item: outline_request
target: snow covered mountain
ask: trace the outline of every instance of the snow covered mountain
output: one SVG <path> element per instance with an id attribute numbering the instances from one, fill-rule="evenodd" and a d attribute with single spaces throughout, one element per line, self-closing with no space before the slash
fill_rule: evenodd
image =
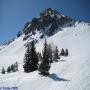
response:
<path id="1" fill-rule="evenodd" d="M 39 16 L 35 18 L 33 18 L 31 22 L 27 22 L 24 28 L 23 32 L 24 32 L 26 36 L 24 38 L 25 41 L 30 35 L 29 36 L 30 33 L 35 34 L 36 32 L 36 30 L 41 32 L 42 33 L 40 38 L 42 38 L 47 35 L 48 36 L 52 36 L 52 35 L 56 33 L 54 32 L 57 32 L 58 27 L 60 31 L 61 29 L 62 31 L 62 27 L 69 26 L 73 25 L 74 24 L 74 20 L 73 20 L 69 17 L 65 16 L 61 13 L 60 13 L 54 9 L 52 8 L 49 8 L 45 9 L 45 10 L 41 12 Z"/>
<path id="2" fill-rule="evenodd" d="M 19 62 L 19 71 L 14 73 L 6 74 L 4 74 L 4 75 L 0 73 L 0 87 L 18 87 L 18 90 L 90 90 L 90 58 L 89 54 L 90 50 L 90 44 L 89 46 L 90 40 L 90 24 L 85 22 L 75 22 L 71 19 L 67 17 L 53 9 L 50 8 L 43 11 L 38 18 L 36 18 L 27 24 L 26 24 L 22 34 L 20 34 L 18 38 L 17 38 L 8 45 L 3 48 L 1 45 L 0 56 L 0 71 L 3 65 L 6 68 L 13 63 L 17 61 Z M 37 41 L 36 42 L 36 50 L 39 52 L 41 52 L 43 47 L 44 39 L 44 37 L 46 37 L 49 44 L 50 43 L 58 46 L 60 52 L 62 48 L 68 48 L 69 52 L 69 56 L 67 57 L 61 57 L 61 60 L 60 58 L 59 62 L 52 63 L 51 67 L 50 72 L 51 75 L 48 77 L 41 77 L 38 73 L 38 71 L 36 71 L 29 73 L 28 74 L 23 72 L 23 66 L 22 68 L 23 62 L 23 60 L 26 49 L 25 50 L 25 45 L 32 41 L 33 40 Z"/>

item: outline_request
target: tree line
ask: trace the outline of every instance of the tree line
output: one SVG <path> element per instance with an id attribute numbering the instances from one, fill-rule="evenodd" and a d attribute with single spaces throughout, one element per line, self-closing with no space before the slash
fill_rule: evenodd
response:
<path id="1" fill-rule="evenodd" d="M 68 56 L 69 55 L 68 50 L 69 49 L 63 49 L 63 47 L 60 53 L 59 52 L 58 48 L 56 45 L 53 49 L 51 45 L 52 44 L 48 44 L 46 38 L 43 46 L 43 48 L 42 53 L 38 52 L 36 52 L 35 43 L 35 41 L 34 40 L 28 44 L 26 46 L 26 53 L 25 51 L 23 66 L 24 72 L 29 73 L 33 71 L 37 70 L 40 72 L 38 73 L 45 76 L 49 75 L 49 71 L 51 66 L 51 63 L 58 62 L 58 61 L 60 58 L 60 56 Z M 1 73 L 4 74 L 7 72 L 8 73 L 14 72 L 18 71 L 18 62 L 16 62 L 10 66 L 7 66 L 9 67 L 5 70 L 4 66 L 3 65 Z"/>
<path id="2" fill-rule="evenodd" d="M 64 50 L 63 48 L 61 51 L 61 52 L 60 54 L 58 49 L 57 45 L 53 51 L 51 44 L 48 44 L 46 38 L 43 46 L 43 48 L 42 53 L 36 52 L 35 46 L 35 42 L 33 41 L 25 47 L 28 49 L 26 49 L 26 53 L 25 54 L 23 68 L 24 68 L 24 72 L 28 73 L 33 71 L 38 70 L 39 72 L 39 74 L 47 76 L 45 75 L 49 75 L 49 71 L 51 66 L 51 63 L 55 62 L 59 62 L 58 61 L 60 58 L 60 56 L 68 56 L 68 49 Z"/>
<path id="3" fill-rule="evenodd" d="M 14 72 L 18 71 L 18 62 L 16 62 L 10 66 L 7 66 L 9 67 L 5 70 L 4 66 L 3 65 L 1 73 L 4 74 L 7 72 L 8 73 Z"/>

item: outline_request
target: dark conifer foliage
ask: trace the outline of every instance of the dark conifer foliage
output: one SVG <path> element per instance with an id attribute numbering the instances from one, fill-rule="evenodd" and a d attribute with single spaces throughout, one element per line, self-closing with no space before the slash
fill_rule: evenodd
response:
<path id="1" fill-rule="evenodd" d="M 7 69 L 7 73 L 10 73 L 11 71 L 11 69 L 10 65 Z"/>
<path id="2" fill-rule="evenodd" d="M 68 56 L 69 52 L 68 54 L 68 49 L 65 49 L 64 51 L 63 47 L 60 54 L 62 56 Z"/>
<path id="3" fill-rule="evenodd" d="M 65 56 L 68 56 L 69 52 L 68 54 L 68 49 L 66 49 L 65 52 Z"/>
<path id="4" fill-rule="evenodd" d="M 59 54 L 59 53 L 57 45 L 54 52 L 54 61 L 56 61 L 57 63 L 58 59 L 60 59 Z"/>
<path id="5" fill-rule="evenodd" d="M 31 48 L 30 61 L 30 67 L 31 71 L 33 71 L 37 70 L 38 66 L 38 58 L 35 48 L 35 44 L 33 40 L 31 44 Z"/>
<path id="6" fill-rule="evenodd" d="M 17 70 L 18 72 L 18 62 L 16 62 L 14 66 L 16 72 Z"/>
<path id="7" fill-rule="evenodd" d="M 13 63 L 11 66 L 11 71 L 14 72 L 15 72 L 15 65 Z"/>
<path id="8" fill-rule="evenodd" d="M 35 44 L 33 40 L 30 44 L 32 45 L 27 45 L 27 50 L 25 54 L 24 62 L 23 69 L 24 67 L 24 72 L 28 72 L 27 73 L 37 70 L 38 66 L 38 58 L 35 48 Z"/>
<path id="9" fill-rule="evenodd" d="M 7 73 L 15 72 L 18 71 L 18 62 L 15 62 L 15 64 L 13 64 L 7 68 Z"/>
<path id="10" fill-rule="evenodd" d="M 4 74 L 5 74 L 5 70 L 3 66 L 2 69 L 1 73 Z"/>
<path id="11" fill-rule="evenodd" d="M 64 49 L 62 48 L 60 55 L 63 56 L 65 55 Z"/>
<path id="12" fill-rule="evenodd" d="M 49 75 L 50 64 L 49 57 L 48 47 L 46 39 L 45 40 L 43 52 L 43 58 L 41 63 L 39 67 L 39 71 L 41 75 L 45 75 L 45 76 Z"/>
<path id="13" fill-rule="evenodd" d="M 30 64 L 29 66 L 30 58 L 30 45 L 27 45 L 27 49 L 24 57 L 24 62 L 23 69 L 24 67 L 24 72 L 28 72 L 26 73 L 30 72 Z"/>

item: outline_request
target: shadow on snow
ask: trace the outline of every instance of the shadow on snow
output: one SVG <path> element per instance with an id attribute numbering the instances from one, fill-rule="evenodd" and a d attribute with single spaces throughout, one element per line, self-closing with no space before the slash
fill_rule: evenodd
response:
<path id="1" fill-rule="evenodd" d="M 48 77 L 53 80 L 56 81 L 70 81 L 70 80 L 58 77 L 57 74 L 53 73 L 54 74 L 50 74 Z"/>

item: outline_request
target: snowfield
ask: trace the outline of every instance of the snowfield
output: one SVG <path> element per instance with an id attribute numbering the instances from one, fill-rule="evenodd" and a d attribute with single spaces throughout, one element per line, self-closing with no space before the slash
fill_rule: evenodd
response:
<path id="1" fill-rule="evenodd" d="M 48 43 L 50 43 L 53 45 L 57 45 L 60 51 L 61 51 L 62 48 L 66 49 L 67 47 L 69 51 L 69 56 L 67 57 L 60 57 L 62 58 L 58 61 L 60 62 L 56 62 L 51 65 L 50 74 L 48 77 L 40 76 L 38 73 L 38 71 L 36 71 L 29 73 L 28 74 L 23 72 L 23 67 L 22 69 L 24 55 L 25 53 L 25 46 L 23 45 L 27 44 L 25 43 L 31 40 L 30 37 L 27 41 L 23 41 L 23 39 L 24 35 L 18 38 L 7 46 L 1 50 L 0 51 L 0 71 L 3 65 L 5 68 L 14 63 L 17 61 L 19 62 L 19 71 L 14 73 L 6 74 L 4 74 L 4 75 L 0 73 L 0 87 L 18 87 L 18 90 L 90 90 L 90 52 L 90 25 L 87 23 L 82 22 L 80 23 L 76 23 L 75 26 L 71 27 L 63 28 L 63 30 L 50 37 L 47 38 Z M 41 51 L 43 47 L 44 39 L 40 39 L 39 36 L 39 32 L 36 32 L 38 33 L 34 36 L 31 36 L 34 38 L 39 40 L 39 41 L 36 45 L 36 50 L 40 52 L 42 52 Z"/>

